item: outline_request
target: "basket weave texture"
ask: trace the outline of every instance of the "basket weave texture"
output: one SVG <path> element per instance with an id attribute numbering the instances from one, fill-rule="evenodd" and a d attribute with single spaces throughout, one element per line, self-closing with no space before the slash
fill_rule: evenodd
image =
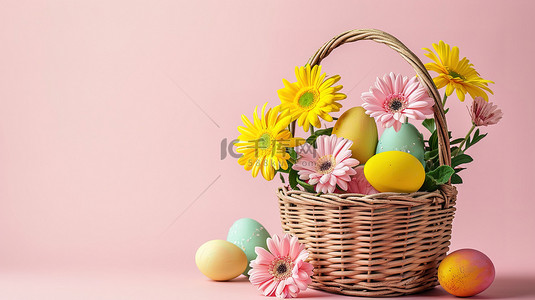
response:
<path id="1" fill-rule="evenodd" d="M 390 193 L 382 193 L 371 195 L 349 194 L 315 194 L 297 190 L 290 190 L 286 187 L 279 188 L 277 193 L 283 230 L 297 237 L 310 253 L 308 261 L 315 267 L 311 287 L 334 293 L 355 296 L 380 297 L 398 296 L 416 293 L 432 288 L 437 285 L 437 269 L 440 262 L 446 255 L 450 242 L 452 222 L 454 215 L 457 190 L 447 183 L 434 192 L 418 192 L 410 194 Z M 442 165 L 451 165 L 451 155 L 444 111 L 439 103 L 440 97 L 431 77 L 420 60 L 409 49 L 393 36 L 375 29 L 350 30 L 337 36 L 322 46 L 308 62 L 311 66 L 319 64 L 334 48 L 349 42 L 364 40 L 372 40 L 386 45 L 399 53 L 405 60 L 411 64 L 430 95 L 435 100 L 434 113 L 439 143 L 439 158 Z"/>

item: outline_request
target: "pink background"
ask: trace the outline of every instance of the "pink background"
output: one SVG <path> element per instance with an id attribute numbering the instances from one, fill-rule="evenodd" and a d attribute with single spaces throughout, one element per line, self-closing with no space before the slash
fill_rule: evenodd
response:
<path id="1" fill-rule="evenodd" d="M 496 263 L 497 281 L 481 298 L 535 297 L 535 285 L 533 168 L 533 93 L 534 5 L 529 1 L 340 1 L 333 5 L 323 1 L 169 1 L 3 1 L 0 5 L 0 235 L 0 289 L 6 299 L 183 299 L 194 294 L 199 298 L 260 298 L 256 290 L 242 278 L 230 283 L 209 282 L 194 266 L 194 253 L 201 244 L 212 239 L 225 239 L 228 228 L 238 218 L 251 217 L 263 223 L 271 234 L 281 233 L 275 189 L 282 183 L 251 177 L 232 157 L 220 158 L 221 139 L 234 140 L 242 113 L 251 116 L 254 107 L 268 101 L 272 107 L 278 103 L 276 90 L 282 87 L 282 78 L 293 79 L 293 67 L 301 65 L 325 42 L 340 32 L 357 28 L 379 28 L 395 35 L 427 63 L 421 49 L 441 40 L 460 47 L 461 56 L 467 56 L 484 78 L 495 81 L 491 98 L 506 114 L 499 125 L 481 129 L 490 135 L 468 152 L 476 159 L 463 174 L 465 184 L 460 186 L 451 249 L 474 248 L 484 252 Z M 338 49 L 322 63 L 327 74 L 340 74 L 348 99 L 341 102 L 347 108 L 361 104 L 360 94 L 369 88 L 376 77 L 390 71 L 413 75 L 411 68 L 401 57 L 383 45 L 363 41 Z M 449 126 L 456 136 L 464 136 L 470 125 L 465 105 L 452 96 Z M 326 298 L 330 295 L 312 291 L 304 295 Z M 429 294 L 448 298 L 440 288 Z"/>

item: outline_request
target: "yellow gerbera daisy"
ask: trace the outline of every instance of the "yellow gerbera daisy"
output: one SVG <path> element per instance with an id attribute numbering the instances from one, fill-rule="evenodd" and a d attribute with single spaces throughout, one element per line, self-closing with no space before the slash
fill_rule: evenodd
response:
<path id="1" fill-rule="evenodd" d="M 281 116 L 278 106 L 265 112 L 267 103 L 263 106 L 260 117 L 257 114 L 257 106 L 255 109 L 253 123 L 244 115 L 242 115 L 242 120 L 245 126 L 238 126 L 238 129 L 241 134 L 238 138 L 239 141 L 234 144 L 237 146 L 237 152 L 243 154 L 237 161 L 247 171 L 252 170 L 252 176 L 256 177 L 260 171 L 266 180 L 272 180 L 276 172 L 279 168 L 288 169 L 288 165 L 287 160 L 291 157 L 286 151 L 286 147 L 294 147 L 296 144 L 296 139 L 292 138 L 290 131 L 286 129 L 291 121 L 291 116 Z"/>
<path id="2" fill-rule="evenodd" d="M 284 88 L 278 90 L 278 94 L 281 101 L 280 110 L 285 113 L 282 114 L 291 116 L 291 121 L 298 120 L 298 125 L 302 127 L 305 131 L 309 130 L 310 125 L 321 128 L 319 117 L 329 122 L 333 120 L 329 113 L 339 111 L 342 105 L 336 102 L 345 99 L 346 95 L 337 92 L 342 89 L 342 85 L 336 86 L 331 86 L 340 80 L 340 76 L 336 75 L 325 80 L 326 74 L 321 74 L 321 66 L 316 65 L 312 69 L 309 64 L 304 67 L 295 67 L 295 73 L 297 78 L 297 82 L 291 83 L 283 78 Z"/>
<path id="3" fill-rule="evenodd" d="M 455 46 L 450 49 L 451 46 L 440 40 L 439 44 L 431 44 L 439 57 L 428 48 L 422 48 L 429 52 L 424 54 L 435 62 L 433 63 L 428 63 L 424 66 L 430 71 L 436 72 L 440 75 L 434 78 L 434 82 L 438 89 L 446 86 L 446 96 L 450 96 L 455 89 L 459 100 L 464 101 L 466 92 L 473 98 L 478 96 L 482 97 L 488 102 L 488 96 L 486 92 L 493 93 L 488 87 L 488 83 L 495 83 L 491 81 L 483 79 L 466 57 L 459 61 L 459 49 Z"/>

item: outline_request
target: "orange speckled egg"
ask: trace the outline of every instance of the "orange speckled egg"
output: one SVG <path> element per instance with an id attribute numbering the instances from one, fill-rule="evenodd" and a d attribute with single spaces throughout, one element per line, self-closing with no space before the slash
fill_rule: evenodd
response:
<path id="1" fill-rule="evenodd" d="M 495 269 L 493 263 L 486 255 L 479 251 L 472 249 L 462 249 L 450 253 L 440 264 L 438 270 L 438 279 L 442 287 L 448 292 L 453 295 L 461 297 L 468 297 L 480 293 L 489 287 L 493 281 L 495 276 Z"/>

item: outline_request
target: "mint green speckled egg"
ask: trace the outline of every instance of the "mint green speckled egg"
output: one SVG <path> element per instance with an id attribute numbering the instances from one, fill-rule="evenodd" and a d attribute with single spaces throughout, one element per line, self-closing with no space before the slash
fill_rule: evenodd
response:
<path id="1" fill-rule="evenodd" d="M 397 133 L 393 127 L 386 128 L 381 136 L 377 145 L 376 154 L 388 151 L 402 151 L 410 154 L 416 157 L 422 164 L 425 168 L 424 153 L 424 143 L 423 136 L 414 125 L 407 123 L 403 123 L 400 130 Z"/>
<path id="2" fill-rule="evenodd" d="M 243 218 L 234 222 L 228 231 L 227 240 L 228 241 L 234 244 L 244 251 L 247 257 L 248 262 L 247 267 L 243 273 L 244 275 L 248 276 L 247 273 L 250 269 L 250 262 L 255 259 L 256 259 L 257 255 L 255 251 L 255 247 L 261 247 L 267 250 L 267 240 L 270 236 L 265 227 L 255 220 L 248 218 Z"/>

